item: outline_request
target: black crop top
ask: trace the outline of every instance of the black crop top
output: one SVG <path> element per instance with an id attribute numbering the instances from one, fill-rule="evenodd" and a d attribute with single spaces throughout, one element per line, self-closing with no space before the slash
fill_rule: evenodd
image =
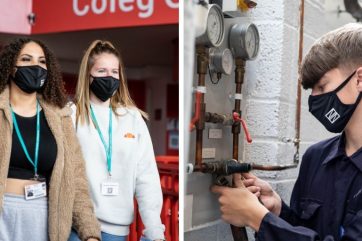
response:
<path id="1" fill-rule="evenodd" d="M 57 146 L 53 135 L 45 118 L 43 110 L 40 110 L 40 141 L 39 146 L 38 169 L 38 175 L 42 178 L 46 178 L 46 181 L 49 182 L 57 154 Z M 8 178 L 25 179 L 30 179 L 34 177 L 34 168 L 27 158 L 21 145 L 18 137 L 14 128 L 13 127 L 12 144 L 8 177 Z M 30 156 L 34 162 L 34 157 L 36 138 L 36 115 L 32 117 L 23 117 L 14 113 L 18 124 L 19 129 Z"/>

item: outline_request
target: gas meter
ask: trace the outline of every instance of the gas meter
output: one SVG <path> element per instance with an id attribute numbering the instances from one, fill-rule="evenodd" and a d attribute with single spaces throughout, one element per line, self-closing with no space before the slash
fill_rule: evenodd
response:
<path id="1" fill-rule="evenodd" d="M 198 44 L 202 44 L 208 47 L 215 47 L 219 46 L 222 42 L 224 37 L 224 19 L 222 11 L 217 4 L 197 4 L 196 7 L 196 18 L 198 18 L 196 29 L 196 37 L 197 35 L 196 42 Z"/>
<path id="2" fill-rule="evenodd" d="M 218 48 L 210 48 L 209 52 L 210 62 L 210 71 L 216 73 L 220 73 L 230 75 L 232 72 L 234 61 L 234 59 L 232 53 L 230 49 L 226 48 L 222 50 Z"/>
<path id="3" fill-rule="evenodd" d="M 257 28 L 255 24 L 249 23 L 245 23 L 241 24 L 236 24 L 232 26 L 230 30 L 229 41 L 230 48 L 236 58 L 237 57 L 241 58 L 244 60 L 251 60 L 255 59 L 258 53 L 259 49 L 259 44 L 260 40 L 259 33 Z"/>

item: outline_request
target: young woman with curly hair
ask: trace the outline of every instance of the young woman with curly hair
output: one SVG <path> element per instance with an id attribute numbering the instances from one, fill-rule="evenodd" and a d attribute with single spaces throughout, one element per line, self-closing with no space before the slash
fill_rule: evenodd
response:
<path id="1" fill-rule="evenodd" d="M 59 67 L 53 55 L 45 45 L 39 41 L 28 39 L 17 39 L 5 47 L 0 56 L 0 213 L 0 240 L 5 241 L 23 240 L 42 241 L 64 241 L 68 239 L 72 224 L 76 228 L 82 240 L 100 240 L 100 231 L 89 196 L 88 185 L 85 175 L 84 163 L 79 145 L 72 125 L 70 107 L 65 107 L 66 97 Z"/>

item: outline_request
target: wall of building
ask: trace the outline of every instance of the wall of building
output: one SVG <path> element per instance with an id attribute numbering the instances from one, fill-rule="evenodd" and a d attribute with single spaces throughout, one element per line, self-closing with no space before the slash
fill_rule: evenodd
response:
<path id="1" fill-rule="evenodd" d="M 126 73 L 128 79 L 143 80 L 146 82 L 146 102 L 147 108 L 146 110 L 150 116 L 150 121 L 148 122 L 149 130 L 151 135 L 155 153 L 157 155 L 166 155 L 166 130 L 168 119 L 166 115 L 167 101 L 167 85 L 175 83 L 173 79 L 172 70 L 169 66 L 148 66 L 143 68 L 133 68 L 127 69 Z M 161 118 L 158 120 L 155 119 L 155 112 L 157 109 L 161 109 Z"/>
<path id="2" fill-rule="evenodd" d="M 256 8 L 244 14 L 238 21 L 248 21 L 256 24 L 260 33 L 260 49 L 259 56 L 253 61 L 247 61 L 243 90 L 242 112 L 253 138 L 253 144 L 247 144 L 242 134 L 239 158 L 249 162 L 264 164 L 292 164 L 295 151 L 294 143 L 282 141 L 287 138 L 294 139 L 295 135 L 295 122 L 298 70 L 299 26 L 299 7 L 300 1 L 278 0 L 273 1 L 259 0 Z M 209 188 L 212 183 L 212 179 L 210 175 L 196 173 L 187 175 L 185 206 L 185 241 L 222 241 L 233 240 L 228 225 L 219 220 L 220 216 L 217 197 L 209 192 Z M 347 13 L 337 14 L 337 5 L 344 9 L 342 0 L 335 1 L 313 0 L 305 0 L 304 43 L 304 55 L 315 40 L 323 34 L 346 23 L 355 21 Z M 235 93 L 234 74 L 230 76 L 223 76 L 218 85 L 212 85 L 207 77 L 206 110 L 210 112 L 223 113 L 231 113 L 234 101 L 229 99 L 229 93 Z M 332 136 L 308 113 L 307 99 L 310 92 L 302 90 L 301 151 L 301 156 L 307 147 L 320 140 Z M 204 137 L 204 147 L 216 148 L 216 160 L 225 159 L 232 157 L 232 141 L 231 128 L 213 124 L 207 124 Z M 257 175 L 269 181 L 285 201 L 289 202 L 291 191 L 298 173 L 298 168 L 279 172 L 256 172 Z M 188 162 L 193 162 L 195 149 L 195 133 L 190 133 L 189 154 L 185 156 Z M 217 140 L 208 138 L 207 133 L 210 128 L 222 129 L 224 138 Z M 193 41 L 191 34 L 185 34 L 185 44 Z M 185 69 L 195 67 L 193 62 L 189 60 L 185 65 Z M 185 4 L 185 12 L 192 12 L 191 5 Z M 191 49 L 185 49 L 185 54 L 190 54 Z M 192 112 L 187 104 L 185 111 Z M 196 73 L 193 85 L 196 85 Z M 249 234 L 250 240 L 254 239 Z"/>

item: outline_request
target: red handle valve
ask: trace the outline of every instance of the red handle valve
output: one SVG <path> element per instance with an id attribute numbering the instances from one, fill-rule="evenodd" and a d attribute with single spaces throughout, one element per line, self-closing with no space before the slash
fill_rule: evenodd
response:
<path id="1" fill-rule="evenodd" d="M 252 139 L 248 130 L 246 123 L 240 116 L 237 112 L 233 112 L 233 120 L 236 122 L 240 122 L 242 124 L 244 131 L 246 139 L 248 143 L 252 143 Z"/>

